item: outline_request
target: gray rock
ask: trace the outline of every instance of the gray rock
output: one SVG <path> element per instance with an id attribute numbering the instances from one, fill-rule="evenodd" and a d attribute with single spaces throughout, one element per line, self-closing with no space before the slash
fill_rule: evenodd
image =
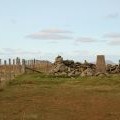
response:
<path id="1" fill-rule="evenodd" d="M 72 72 L 68 73 L 69 78 L 70 77 L 74 77 L 75 75 L 75 71 L 70 71 Z"/>
<path id="2" fill-rule="evenodd" d="M 105 76 L 110 76 L 108 75 L 110 74 L 106 73 L 99 72 L 94 75 L 102 77 Z"/>
<path id="3" fill-rule="evenodd" d="M 55 64 L 58 64 L 63 63 L 63 58 L 61 56 L 57 56 L 55 59 Z"/>
<path id="4" fill-rule="evenodd" d="M 85 72 L 82 72 L 80 76 L 83 77 L 87 76 Z"/>
<path id="5" fill-rule="evenodd" d="M 75 76 L 79 76 L 81 73 L 79 71 L 75 71 L 74 75 L 75 73 Z"/>
<path id="6" fill-rule="evenodd" d="M 94 74 L 93 70 L 92 69 L 88 67 L 86 70 L 81 73 L 81 75 L 82 77 L 87 76 L 93 76 Z"/>
<path id="7" fill-rule="evenodd" d="M 67 76 L 67 73 L 66 72 L 62 72 L 61 74 L 60 72 L 60 76 Z"/>
<path id="8" fill-rule="evenodd" d="M 87 76 L 93 76 L 94 73 L 92 69 L 91 68 L 87 68 L 84 72 L 86 75 Z"/>

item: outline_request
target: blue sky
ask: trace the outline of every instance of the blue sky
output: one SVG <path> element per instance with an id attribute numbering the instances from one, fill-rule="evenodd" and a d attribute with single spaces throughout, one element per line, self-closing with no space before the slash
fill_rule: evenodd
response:
<path id="1" fill-rule="evenodd" d="M 120 0 L 0 0 L 0 58 L 7 58 L 11 57 L 13 58 L 18 56 L 24 58 L 32 58 L 53 60 L 58 54 L 63 56 L 65 60 L 66 59 L 73 59 L 77 61 L 83 61 L 85 58 L 89 61 L 95 61 L 97 54 L 104 54 L 106 57 L 106 59 L 110 59 L 117 62 L 120 57 L 120 52 L 119 54 L 120 48 Z"/>

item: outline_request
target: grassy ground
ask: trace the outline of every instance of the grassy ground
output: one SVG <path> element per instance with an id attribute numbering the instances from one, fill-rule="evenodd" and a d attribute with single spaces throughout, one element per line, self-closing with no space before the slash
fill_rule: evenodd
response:
<path id="1" fill-rule="evenodd" d="M 0 120 L 120 120 L 120 75 L 114 75 L 107 77 L 102 77 L 72 78 L 60 78 L 50 77 L 38 74 L 26 74 L 28 75 L 23 75 L 10 82 L 10 84 L 2 91 L 0 91 Z"/>

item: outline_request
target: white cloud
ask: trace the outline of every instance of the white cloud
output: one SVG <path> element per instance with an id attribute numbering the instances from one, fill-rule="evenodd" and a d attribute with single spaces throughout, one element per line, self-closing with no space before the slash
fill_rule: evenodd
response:
<path id="1" fill-rule="evenodd" d="M 89 37 L 81 37 L 77 38 L 76 42 L 88 43 L 92 43 L 96 42 L 96 39 Z"/>
<path id="2" fill-rule="evenodd" d="M 120 38 L 120 33 L 117 33 L 113 32 L 115 33 L 107 33 L 103 36 L 106 38 Z"/>
<path id="3" fill-rule="evenodd" d="M 65 34 L 67 34 L 65 33 L 70 34 L 74 32 L 66 30 L 56 29 L 45 29 L 47 30 L 43 30 L 40 32 L 47 33 L 51 33 L 56 34 L 57 33 L 62 34 L 60 33 Z"/>
<path id="4" fill-rule="evenodd" d="M 33 33 L 27 36 L 29 38 L 43 40 L 58 40 L 69 39 L 73 39 L 72 34 L 72 32 L 70 31 L 58 29 L 45 29 L 47 30 L 43 30 L 39 32 Z"/>
<path id="5" fill-rule="evenodd" d="M 119 13 L 115 12 L 117 13 L 112 13 L 105 16 L 106 19 L 115 19 L 119 17 Z"/>
<path id="6" fill-rule="evenodd" d="M 116 45 L 114 46 L 120 46 L 120 33 L 108 33 L 103 36 L 106 38 L 107 38 L 109 46 L 110 45 L 114 45 L 112 46 Z"/>
<path id="7" fill-rule="evenodd" d="M 112 40 L 109 42 L 109 46 L 110 45 L 120 46 L 120 37 L 119 39 Z"/>
<path id="8" fill-rule="evenodd" d="M 7 48 L 3 48 L 0 52 L 0 55 L 30 55 L 41 54 L 41 52 L 39 51 L 27 51 L 20 49 Z"/>

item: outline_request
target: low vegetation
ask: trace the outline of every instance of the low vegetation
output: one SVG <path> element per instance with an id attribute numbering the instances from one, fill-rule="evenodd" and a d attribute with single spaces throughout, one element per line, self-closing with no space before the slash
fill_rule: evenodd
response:
<path id="1" fill-rule="evenodd" d="M 0 120 L 119 120 L 120 118 L 120 75 L 112 75 L 105 77 L 78 77 L 74 78 L 64 77 L 58 77 L 48 76 L 41 74 L 37 74 L 33 73 L 35 74 L 25 74 L 16 78 L 16 79 L 9 82 L 9 84 L 4 90 L 0 91 Z"/>

